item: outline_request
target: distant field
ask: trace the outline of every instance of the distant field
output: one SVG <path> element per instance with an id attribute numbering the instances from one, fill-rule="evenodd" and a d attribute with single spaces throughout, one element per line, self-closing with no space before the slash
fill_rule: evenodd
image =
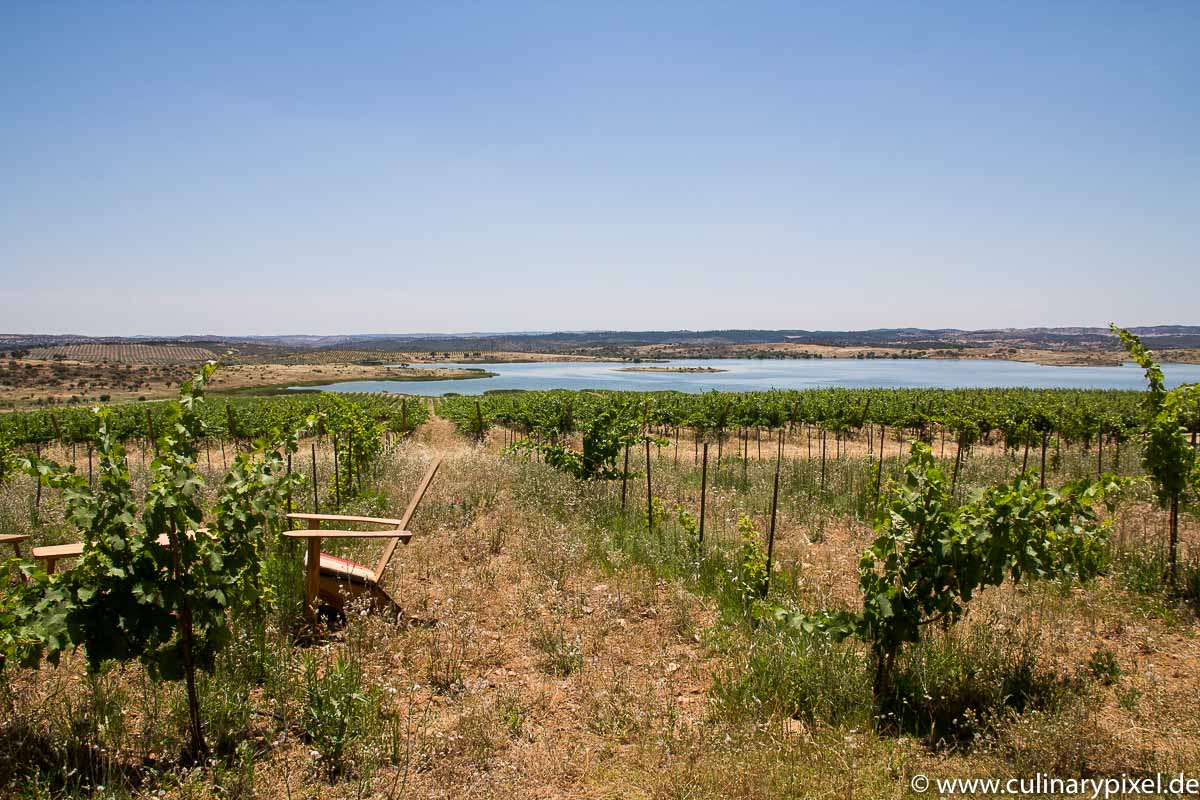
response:
<path id="1" fill-rule="evenodd" d="M 116 344 L 88 343 L 90 344 L 65 345 L 37 348 L 30 351 L 30 358 L 51 360 L 55 358 L 83 362 L 102 362 L 136 364 L 172 364 L 204 361 L 217 355 L 210 350 L 202 347 L 182 345 Z"/>

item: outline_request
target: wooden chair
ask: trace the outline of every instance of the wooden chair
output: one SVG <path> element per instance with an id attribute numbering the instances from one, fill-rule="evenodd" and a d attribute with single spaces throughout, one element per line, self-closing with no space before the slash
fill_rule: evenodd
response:
<path id="1" fill-rule="evenodd" d="M 84 545 L 81 541 L 73 543 L 35 547 L 31 550 L 33 558 L 44 560 L 47 574 L 54 574 L 57 562 L 62 559 L 77 558 L 82 555 Z M 156 540 L 158 544 L 165 547 L 169 544 L 169 537 L 165 534 L 161 534 Z M 192 539 L 195 535 L 195 531 L 188 531 L 187 535 Z M 199 532 L 207 532 L 207 528 L 201 528 Z"/>
<path id="2" fill-rule="evenodd" d="M 33 557 L 44 561 L 47 574 L 53 574 L 56 569 L 56 564 L 60 559 L 69 558 L 77 558 L 83 554 L 83 542 L 66 544 L 35 547 L 31 549 Z"/>
<path id="3" fill-rule="evenodd" d="M 10 544 L 13 548 L 17 558 L 22 558 L 21 548 L 20 545 L 29 539 L 29 535 L 25 534 L 0 534 L 0 544 Z"/>
<path id="4" fill-rule="evenodd" d="M 401 608 L 379 582 L 394 553 L 398 542 L 408 543 L 414 534 L 406 528 L 442 462 L 438 457 L 427 470 L 400 519 L 321 514 L 293 513 L 287 517 L 308 522 L 308 530 L 285 531 L 284 536 L 307 540 L 305 593 L 307 616 L 315 622 L 318 599 L 340 611 L 346 600 L 368 594 L 373 608 L 400 614 Z M 388 540 L 379 559 L 373 568 L 321 552 L 321 541 L 325 538 L 371 538 Z M 324 522 L 359 523 L 387 526 L 388 530 L 362 531 L 327 529 L 321 528 Z"/>
<path id="5" fill-rule="evenodd" d="M 0 544 L 8 544 L 12 546 L 15 553 L 16 558 L 22 559 L 21 544 L 28 540 L 29 536 L 26 534 L 0 534 Z M 25 582 L 26 579 L 23 573 L 19 573 L 21 582 Z"/>

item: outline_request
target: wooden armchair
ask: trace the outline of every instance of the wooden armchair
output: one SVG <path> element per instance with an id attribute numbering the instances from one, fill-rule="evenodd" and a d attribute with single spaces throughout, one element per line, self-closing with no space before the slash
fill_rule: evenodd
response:
<path id="1" fill-rule="evenodd" d="M 15 552 L 16 558 L 22 558 L 21 548 L 21 544 L 27 541 L 30 537 L 26 534 L 0 534 L 0 544 L 8 544 L 12 546 Z"/>
<path id="2" fill-rule="evenodd" d="M 32 556 L 45 562 L 45 566 L 47 574 L 54 574 L 56 570 L 56 565 L 59 560 L 79 558 L 83 552 L 84 546 L 82 542 L 33 547 Z M 155 539 L 158 544 L 165 547 L 170 545 L 169 537 L 165 534 L 161 534 Z M 188 530 L 187 535 L 190 539 L 195 537 L 196 532 Z M 202 526 L 198 531 L 205 534 L 208 529 Z"/>
<path id="3" fill-rule="evenodd" d="M 400 607 L 379 582 L 392 557 L 399 542 L 408 543 L 414 534 L 406 528 L 442 462 L 438 457 L 427 470 L 400 519 L 321 514 L 295 513 L 287 515 L 291 519 L 307 521 L 308 530 L 285 531 L 284 536 L 306 540 L 306 612 L 310 620 L 315 620 L 318 599 L 335 609 L 342 609 L 345 601 L 366 594 L 376 609 L 400 613 Z M 325 538 L 388 539 L 379 560 L 373 568 L 321 552 L 321 541 Z M 357 523 L 387 526 L 386 530 L 358 531 L 321 528 L 327 523 Z"/>
<path id="4" fill-rule="evenodd" d="M 16 558 L 22 559 L 21 544 L 27 541 L 29 536 L 25 534 L 0 534 L 0 544 L 7 544 L 11 545 L 15 553 Z M 20 580 L 24 583 L 26 579 L 23 573 L 20 576 Z"/>

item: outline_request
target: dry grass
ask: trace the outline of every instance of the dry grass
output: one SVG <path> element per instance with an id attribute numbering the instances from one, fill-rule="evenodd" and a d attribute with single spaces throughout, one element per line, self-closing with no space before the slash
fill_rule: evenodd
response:
<path id="1" fill-rule="evenodd" d="M 712 692 L 718 677 L 742 674 L 752 653 L 777 646 L 769 633 L 727 613 L 720 597 L 691 571 L 636 548 L 645 482 L 630 484 L 628 521 L 615 517 L 616 488 L 580 485 L 539 464 L 499 455 L 500 431 L 481 447 L 468 444 L 447 422 L 435 419 L 388 457 L 380 472 L 377 498 L 356 501 L 364 509 L 395 512 L 435 453 L 446 460 L 412 526 L 419 534 L 394 560 L 383 582 L 416 623 L 402 624 L 352 608 L 346 626 L 301 646 L 268 621 L 261 646 L 248 639 L 228 669 L 208 682 L 210 737 L 224 724 L 234 732 L 234 748 L 210 768 L 186 772 L 174 762 L 182 730 L 179 686 L 149 684 L 139 666 L 125 666 L 89 683 L 78 656 L 37 672 L 11 668 L 6 674 L 0 748 L 1 796 L 50 797 L 64 788 L 51 769 L 70 762 L 94 771 L 97 779 L 73 788 L 74 795 L 303 798 L 313 797 L 652 798 L 903 797 L 912 773 L 954 777 L 1047 771 L 1069 776 L 1193 768 L 1200 763 L 1200 638 L 1195 612 L 1165 596 L 1130 591 L 1119 570 L 1087 587 L 1032 586 L 991 589 L 978 598 L 956 637 L 990 634 L 999 642 L 1027 642 L 1048 675 L 1081 676 L 1098 649 L 1111 651 L 1118 670 L 1109 683 L 1090 679 L 1060 705 L 996 720 L 987 736 L 962 749 L 936 748 L 914 736 L 875 733 L 867 697 L 842 722 L 722 706 Z M 796 474 L 780 513 L 777 588 L 780 600 L 811 607 L 854 604 L 856 556 L 871 532 L 843 503 L 813 499 L 804 481 L 811 470 L 803 443 L 791 442 Z M 335 772 L 302 721 L 306 693 L 334 690 L 305 684 L 305 658 L 324 676 L 344 661 L 354 664 L 365 703 L 354 713 L 362 731 L 348 743 L 343 768 Z M 728 461 L 710 485 L 710 547 L 732 541 L 733 524 L 742 512 L 764 520 L 771 464 L 757 462 L 753 441 L 746 483 L 737 460 Z M 42 542 L 67 536 L 57 499 L 47 496 L 35 527 L 28 514 L 29 482 L 20 480 L 0 490 L 0 524 L 34 530 Z M 652 461 L 657 492 L 669 508 L 697 506 L 697 477 L 686 448 L 676 469 L 672 449 Z M 1118 539 L 1128 551 L 1143 551 L 1161 532 L 1162 514 L 1137 502 L 1116 519 Z M 973 480 L 1012 469 L 1011 458 L 980 451 L 967 469 Z M 850 480 L 863 445 L 853 442 L 829 480 Z M 1185 539 L 1200 554 L 1196 520 L 1185 518 Z M 347 552 L 366 561 L 379 545 L 359 545 Z M 47 765 L 40 771 L 20 765 L 18 758 Z M 255 679 L 241 673 L 262 662 Z"/>

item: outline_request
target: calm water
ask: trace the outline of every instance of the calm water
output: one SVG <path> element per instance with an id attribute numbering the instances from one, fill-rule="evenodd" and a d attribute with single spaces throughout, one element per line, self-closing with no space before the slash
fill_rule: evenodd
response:
<path id="1" fill-rule="evenodd" d="M 308 388 L 352 392 L 392 392 L 417 395 L 478 394 L 491 390 L 514 389 L 538 390 L 555 389 L 670 390 L 697 393 L 713 389 L 735 391 L 824 387 L 1039 387 L 1142 389 L 1145 385 L 1142 370 L 1131 364 L 1118 367 L 1057 367 L 1009 361 L 971 360 L 877 360 L 833 359 L 811 360 L 696 359 L 664 362 L 653 366 L 715 367 L 727 371 L 715 373 L 655 373 L 619 371 L 622 364 L 607 362 L 556 362 L 496 364 L 444 364 L 448 368 L 481 366 L 498 376 L 478 379 L 399 382 L 379 381 L 350 381 Z M 1168 385 L 1200 382 L 1200 365 L 1169 364 L 1163 367 Z"/>

